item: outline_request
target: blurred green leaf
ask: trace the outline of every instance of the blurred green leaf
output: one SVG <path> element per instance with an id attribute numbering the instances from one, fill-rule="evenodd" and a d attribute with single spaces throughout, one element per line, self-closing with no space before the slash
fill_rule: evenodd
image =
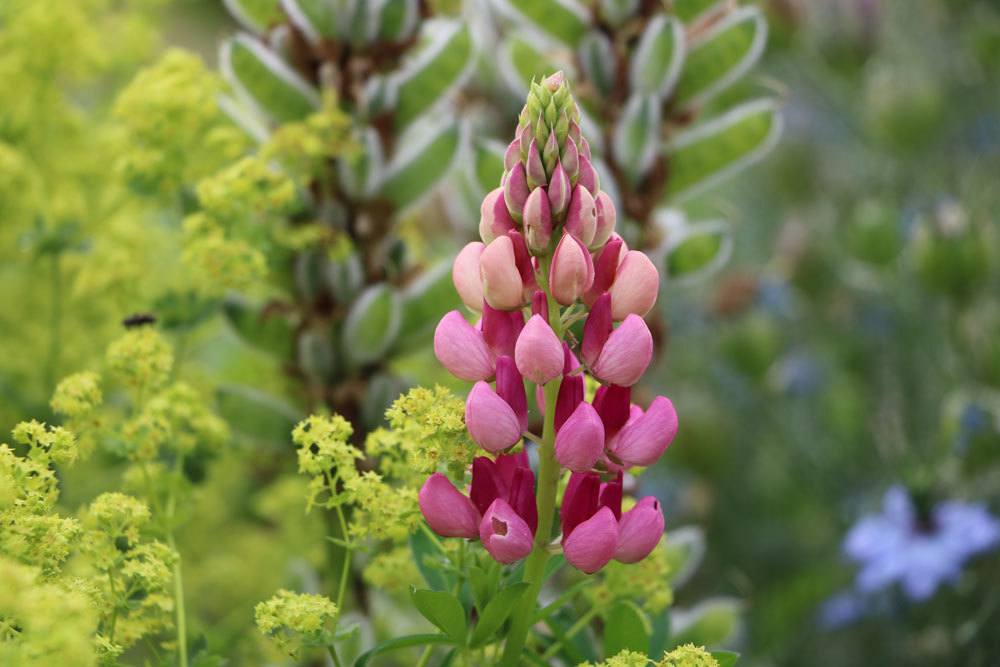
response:
<path id="1" fill-rule="evenodd" d="M 441 317 L 449 310 L 457 306 L 459 301 L 451 279 L 451 260 L 444 260 L 425 272 L 413 283 L 403 291 L 402 318 L 398 346 L 404 350 L 411 350 L 424 345 L 429 341 Z"/>
<path id="2" fill-rule="evenodd" d="M 338 33 L 338 19 L 335 6 L 327 0 L 282 0 L 283 7 L 290 19 L 305 35 L 311 42 L 318 43 L 324 38 L 335 38 Z"/>
<path id="3" fill-rule="evenodd" d="M 405 145 L 405 153 L 396 156 L 387 168 L 387 175 L 381 189 L 382 193 L 392 201 L 398 209 L 403 209 L 417 201 L 430 191 L 435 184 L 448 172 L 459 150 L 461 142 L 461 133 L 459 125 L 453 121 L 449 121 L 429 131 L 426 136 Z"/>
<path id="4" fill-rule="evenodd" d="M 227 298 L 222 307 L 223 316 L 234 332 L 244 341 L 256 348 L 274 355 L 280 359 L 288 359 L 294 348 L 295 334 L 293 324 L 280 312 L 267 313 L 265 309 L 241 296 L 234 295 Z"/>
<path id="5" fill-rule="evenodd" d="M 474 647 L 483 644 L 491 639 L 510 615 L 515 605 L 521 598 L 524 592 L 528 588 L 528 584 L 521 582 L 508 587 L 500 591 L 480 612 L 479 619 L 471 637 L 470 645 Z"/>
<path id="6" fill-rule="evenodd" d="M 685 35 L 683 25 L 678 21 L 664 15 L 657 15 L 647 25 L 631 58 L 630 81 L 633 88 L 647 94 L 663 97 L 668 94 L 677 81 L 684 63 Z"/>
<path id="7" fill-rule="evenodd" d="M 688 23 L 700 17 L 710 10 L 723 4 L 726 0 L 674 0 L 673 5 L 673 11 L 683 22 Z"/>
<path id="8" fill-rule="evenodd" d="M 606 34 L 598 30 L 592 30 L 587 32 L 581 40 L 578 50 L 580 64 L 589 82 L 593 84 L 599 94 L 603 96 L 611 95 L 615 85 L 615 59 L 613 47 Z"/>
<path id="9" fill-rule="evenodd" d="M 413 560 L 428 586 L 435 590 L 448 590 L 452 588 L 454 577 L 440 569 L 441 552 L 424 530 L 420 529 L 411 534 L 409 544 L 413 556 Z"/>
<path id="10" fill-rule="evenodd" d="M 466 631 L 466 621 L 465 612 L 460 602 L 455 596 L 447 592 L 422 589 L 424 590 L 414 590 L 411 594 L 412 601 L 419 612 L 427 619 L 457 643 L 464 643 Z"/>
<path id="11" fill-rule="evenodd" d="M 220 56 L 220 66 L 229 82 L 252 104 L 263 114 L 278 122 L 288 122 L 301 120 L 316 110 L 320 105 L 319 96 L 309 83 L 295 72 L 261 43 L 246 35 L 239 35 L 223 43 Z"/>
<path id="12" fill-rule="evenodd" d="M 740 604 L 737 600 L 726 598 L 716 598 L 703 601 L 691 609 L 674 609 L 672 613 L 672 623 L 674 631 L 671 643 L 675 646 L 690 643 L 700 646 L 715 646 L 729 641 L 736 633 L 740 619 Z"/>
<path id="13" fill-rule="evenodd" d="M 342 348 L 344 356 L 355 365 L 370 363 L 382 357 L 394 342 L 399 332 L 402 319 L 402 303 L 398 292 L 388 284 L 380 283 L 366 288 L 351 306 L 344 325 L 342 341 Z"/>
<path id="14" fill-rule="evenodd" d="M 427 43 L 398 74 L 397 102 L 395 112 L 395 121 L 397 128 L 402 128 L 412 123 L 452 90 L 460 81 L 473 59 L 471 36 L 468 28 L 456 22 L 441 21 L 430 24 L 427 29 L 434 31 Z"/>
<path id="15" fill-rule="evenodd" d="M 643 95 L 636 93 L 628 101 L 615 129 L 613 148 L 616 159 L 625 171 L 630 182 L 637 185 L 652 164 L 656 156 L 660 126 L 660 100 L 652 95 Z"/>
<path id="16" fill-rule="evenodd" d="M 604 620 L 603 651 L 605 658 L 613 656 L 626 649 L 644 654 L 649 651 L 651 629 L 648 617 L 633 603 L 628 601 L 620 601 L 611 606 L 602 616 Z"/>
<path id="17" fill-rule="evenodd" d="M 575 48 L 587 29 L 587 17 L 582 8 L 575 11 L 570 5 L 551 0 L 507 0 L 509 5 L 541 31 L 554 37 L 568 46 Z"/>
<path id="18" fill-rule="evenodd" d="M 668 276 L 672 278 L 697 279 L 703 278 L 721 269 L 732 255 L 733 243 L 732 234 L 729 226 L 723 222 L 711 222 L 709 223 L 696 223 L 684 229 L 683 235 L 669 250 L 666 257 L 666 267 Z"/>
<path id="19" fill-rule="evenodd" d="M 249 29 L 262 33 L 270 26 L 282 20 L 283 16 L 280 6 L 280 0 L 222 0 L 229 12 L 240 24 Z"/>
<path id="20" fill-rule="evenodd" d="M 285 446 L 291 439 L 291 431 L 302 418 L 301 414 L 281 399 L 250 387 L 232 384 L 226 384 L 218 387 L 216 391 L 216 399 L 219 414 L 237 431 L 243 435 L 258 441 Z"/>
<path id="21" fill-rule="evenodd" d="M 504 172 L 504 165 L 503 160 L 505 147 L 497 141 L 486 139 L 479 139 L 475 142 L 474 151 L 474 167 L 476 180 L 484 195 L 498 187 Z"/>
<path id="22" fill-rule="evenodd" d="M 454 643 L 447 635 L 426 634 L 410 635 L 391 639 L 381 643 L 374 648 L 359 656 L 354 663 L 354 667 L 364 667 L 370 662 L 373 657 L 396 649 L 433 644 L 449 644 Z"/>
<path id="23" fill-rule="evenodd" d="M 541 79 L 559 69 L 549 58 L 546 54 L 536 48 L 534 44 L 526 37 L 516 33 L 507 37 L 502 46 L 499 62 L 500 71 L 508 85 L 516 95 L 526 95 L 531 81 Z"/>
<path id="24" fill-rule="evenodd" d="M 719 667 L 731 667 L 736 664 L 740 656 L 739 653 L 728 651 L 713 651 L 711 654 L 714 659 L 718 662 Z"/>
<path id="25" fill-rule="evenodd" d="M 419 18 L 419 0 L 385 0 L 378 18 L 378 27 L 377 34 L 379 38 L 387 40 L 399 40 L 407 36 L 416 25 Z"/>

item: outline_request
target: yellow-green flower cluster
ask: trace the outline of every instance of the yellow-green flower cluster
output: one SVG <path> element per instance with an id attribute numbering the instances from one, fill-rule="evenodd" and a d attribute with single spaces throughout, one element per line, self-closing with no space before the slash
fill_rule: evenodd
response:
<path id="1" fill-rule="evenodd" d="M 321 174 L 333 158 L 353 159 L 360 155 L 359 146 L 353 139 L 351 133 L 351 117 L 339 109 L 336 98 L 327 91 L 324 95 L 323 108 L 300 122 L 287 123 L 277 128 L 261 149 L 261 156 L 266 160 L 278 161 L 301 188 L 311 179 Z"/>
<path id="2" fill-rule="evenodd" d="M 109 346 L 106 355 L 108 366 L 113 376 L 133 391 L 140 395 L 159 388 L 168 380 L 173 363 L 173 354 L 169 343 L 152 328 L 144 327 L 129 331 Z"/>
<path id="3" fill-rule="evenodd" d="M 316 506 L 330 508 L 350 502 L 350 498 L 338 485 L 343 486 L 358 475 L 356 464 L 364 455 L 349 442 L 354 430 L 347 421 L 338 415 L 332 417 L 311 416 L 297 425 L 292 433 L 292 440 L 298 448 L 299 472 L 310 476 L 309 495 L 307 502 L 307 511 Z"/>
<path id="4" fill-rule="evenodd" d="M 602 662 L 596 663 L 582 663 L 577 667 L 715 667 L 719 667 L 718 661 L 702 647 L 686 644 L 665 653 L 659 661 L 648 658 L 645 654 L 629 650 L 624 650 Z"/>
<path id="5" fill-rule="evenodd" d="M 419 525 L 421 518 L 419 511 L 416 489 L 408 486 L 395 486 L 386 482 L 381 475 L 373 471 L 367 471 L 348 480 L 345 485 L 346 491 L 351 497 L 355 507 L 355 512 L 350 525 L 351 534 L 357 537 L 368 537 L 398 541 L 405 540 Z"/>
<path id="6" fill-rule="evenodd" d="M 264 223 L 291 210 L 297 201 L 295 186 L 291 179 L 274 165 L 259 155 L 243 158 L 199 182 L 196 191 L 203 212 L 223 226 L 229 227 L 251 223 Z"/>
<path id="7" fill-rule="evenodd" d="M 582 663 L 577 667 L 645 667 L 654 663 L 644 654 L 629 650 L 624 650 L 614 656 L 610 657 L 606 660 L 595 664 L 590 662 Z"/>
<path id="8" fill-rule="evenodd" d="M 113 113 L 121 125 L 124 150 L 118 166 L 128 181 L 141 190 L 165 194 L 176 193 L 185 185 L 193 183 L 211 173 L 247 150 L 249 138 L 224 115 L 216 100 L 223 91 L 221 79 L 206 68 L 198 56 L 174 48 L 165 53 L 157 63 L 141 71 L 117 99 Z"/>
<path id="9" fill-rule="evenodd" d="M 18 423 L 12 431 L 12 437 L 18 443 L 29 447 L 29 457 L 44 464 L 54 463 L 59 464 L 72 464 L 78 459 L 80 453 L 73 433 L 60 426 L 52 427 L 32 419 L 31 421 Z"/>
<path id="10" fill-rule="evenodd" d="M 275 641 L 281 649 L 293 657 L 297 657 L 303 648 L 322 647 L 331 641 L 339 612 L 337 605 L 323 595 L 298 593 L 282 589 L 278 591 L 271 599 L 258 603 L 255 609 L 255 621 L 260 632 Z"/>
<path id="11" fill-rule="evenodd" d="M 586 594 L 595 605 L 604 606 L 617 599 L 627 599 L 635 601 L 646 611 L 651 614 L 660 614 L 673 603 L 673 592 L 669 585 L 670 565 L 662 539 L 660 545 L 639 563 L 627 565 L 612 561 L 601 572 L 600 579 L 597 584 L 586 589 Z"/>
<path id="12" fill-rule="evenodd" d="M 100 386 L 100 379 L 97 373 L 87 371 L 74 374 L 66 377 L 58 384 L 51 400 L 50 405 L 54 412 L 72 419 L 77 419 L 87 416 L 102 403 L 103 398 Z"/>
<path id="13" fill-rule="evenodd" d="M 128 444 L 128 452 L 132 460 L 144 461 L 153 459 L 163 446 L 168 446 L 176 453 L 187 454 L 199 447 L 215 450 L 229 438 L 228 424 L 206 407 L 204 399 L 192 387 L 180 381 L 169 386 L 145 403 L 139 413 L 124 425 L 123 434 Z"/>
<path id="14" fill-rule="evenodd" d="M 414 562 L 413 554 L 408 546 L 396 546 L 386 551 L 375 554 L 365 567 L 363 571 L 363 578 L 373 587 L 390 593 L 401 594 L 408 592 L 413 583 L 420 580 L 421 576 Z"/>

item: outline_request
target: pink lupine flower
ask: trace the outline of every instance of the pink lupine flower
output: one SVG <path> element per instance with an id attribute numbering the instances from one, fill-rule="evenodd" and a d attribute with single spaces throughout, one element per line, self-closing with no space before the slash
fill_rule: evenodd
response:
<path id="1" fill-rule="evenodd" d="M 503 187 L 498 187 L 486 195 L 481 205 L 481 215 L 479 227 L 479 232 L 483 242 L 488 244 L 497 237 L 505 234 L 515 226 L 514 221 L 510 215 L 503 197 Z"/>
<path id="2" fill-rule="evenodd" d="M 518 162 L 508 173 L 504 185 L 504 198 L 511 216 L 516 221 L 520 221 L 524 204 L 529 194 L 529 190 L 526 173 L 526 168 L 524 162 Z"/>
<path id="3" fill-rule="evenodd" d="M 606 439 L 612 439 L 628 421 L 631 413 L 631 388 L 615 385 L 605 385 L 598 388 L 593 401 L 594 406 L 601 418 L 605 428 Z"/>
<path id="4" fill-rule="evenodd" d="M 564 355 L 562 343 L 545 320 L 539 315 L 533 315 L 523 329 L 517 341 L 515 349 L 515 359 L 518 369 L 524 377 L 539 385 L 545 384 L 561 375 L 564 364 Z"/>
<path id="5" fill-rule="evenodd" d="M 641 377 L 652 359 L 653 349 L 652 336 L 642 317 L 630 313 L 618 328 L 612 331 L 591 368 L 594 375 L 603 381 L 617 385 L 630 386 L 636 383 Z"/>
<path id="6" fill-rule="evenodd" d="M 520 307 L 524 300 L 524 285 L 517 266 L 513 240 L 507 235 L 498 237 L 485 247 L 480 257 L 480 271 L 484 298 L 492 307 L 502 310 L 510 310 Z"/>
<path id="7" fill-rule="evenodd" d="M 590 250 L 595 251 L 603 247 L 610 238 L 616 227 L 617 214 L 615 206 L 609 195 L 603 191 L 599 191 L 595 198 L 595 204 L 597 217 L 594 237 L 589 245 Z"/>
<path id="8" fill-rule="evenodd" d="M 520 146 L 520 140 L 516 138 L 508 145 L 504 155 L 504 171 L 510 171 L 516 163 L 521 159 Z"/>
<path id="9" fill-rule="evenodd" d="M 594 268 L 592 259 L 589 253 L 579 240 L 569 233 L 564 233 L 554 252 L 549 273 L 549 285 L 552 296 L 559 303 L 564 306 L 570 305 L 583 295 L 592 285 L 594 278 Z"/>
<path id="10" fill-rule="evenodd" d="M 551 215 L 556 219 L 560 219 L 565 213 L 569 204 L 572 185 L 569 177 L 563 167 L 561 163 L 558 162 L 550 178 L 547 193 L 549 199 Z"/>
<path id="11" fill-rule="evenodd" d="M 532 251 L 543 252 L 548 248 L 553 230 L 549 198 L 544 188 L 537 186 L 531 193 L 526 201 L 524 208 L 523 221 L 527 245 Z"/>
<path id="12" fill-rule="evenodd" d="M 533 138 L 529 147 L 525 165 L 527 182 L 528 187 L 534 190 L 547 183 L 545 168 L 542 161 L 542 157 L 536 142 Z"/>
<path id="13" fill-rule="evenodd" d="M 496 366 L 496 392 L 511 407 L 518 419 L 521 432 L 526 431 L 528 426 L 527 398 L 522 376 L 516 367 L 514 360 L 511 356 L 502 356 L 497 359 Z"/>
<path id="14" fill-rule="evenodd" d="M 455 288 L 464 304 L 471 310 L 478 312 L 483 308 L 483 296 L 482 281 L 480 273 L 480 258 L 486 246 L 479 242 L 469 242 L 456 256 L 453 264 L 452 277 Z"/>
<path id="15" fill-rule="evenodd" d="M 512 406 L 490 387 L 488 383 L 481 381 L 476 383 L 467 398 L 465 414 L 466 425 L 470 435 L 474 441 L 486 450 L 495 453 L 509 448 L 521 440 L 522 420 Z"/>
<path id="16" fill-rule="evenodd" d="M 517 339 L 524 325 L 524 315 L 520 310 L 504 311 L 495 309 L 483 302 L 483 316 L 480 322 L 480 328 L 484 339 L 486 343 L 496 356 L 513 356 Z"/>
<path id="17" fill-rule="evenodd" d="M 515 265 L 521 278 L 523 291 L 521 304 L 527 301 L 537 288 L 535 277 L 535 270 L 531 255 L 523 235 L 519 232 L 515 230 L 511 230 L 506 234 L 511 241 L 514 254 Z"/>
<path id="18" fill-rule="evenodd" d="M 504 499 L 526 523 L 533 535 L 537 527 L 538 517 L 534 494 L 534 476 L 528 464 L 527 454 L 523 451 L 517 454 L 501 455 L 494 461 L 484 457 L 474 459 L 472 469 L 472 482 L 470 488 L 470 498 L 481 514 L 485 513 L 491 504 L 498 498 Z"/>
<path id="19" fill-rule="evenodd" d="M 659 503 L 656 498 L 649 496 L 642 499 L 630 510 L 622 515 L 619 524 L 619 540 L 614 555 L 615 560 L 625 563 L 634 563 L 643 560 L 659 542 L 664 530 L 664 519 Z"/>
<path id="20" fill-rule="evenodd" d="M 531 552 L 533 545 L 533 535 L 528 525 L 505 500 L 497 498 L 488 508 L 479 525 L 479 535 L 485 549 L 497 561 L 504 564 L 511 564 L 525 557 Z"/>
<path id="21" fill-rule="evenodd" d="M 638 417 L 633 415 L 629 421 L 609 443 L 609 448 L 617 459 L 630 466 L 647 466 L 656 462 L 675 437 L 678 429 L 678 418 L 672 402 L 667 397 L 657 396 L 647 410 Z"/>
<path id="22" fill-rule="evenodd" d="M 572 473 L 564 495 L 563 505 L 560 509 L 560 519 L 562 524 L 564 555 L 569 563 L 588 574 L 601 569 L 613 556 L 618 544 L 618 521 L 621 503 L 621 476 L 606 484 L 602 484 L 597 473 Z"/>
<path id="23" fill-rule="evenodd" d="M 611 510 L 607 507 L 602 507 L 590 518 L 577 525 L 563 544 L 563 552 L 567 562 L 587 574 L 595 573 L 606 565 L 614 556 L 619 538 L 619 527 Z"/>
<path id="24" fill-rule="evenodd" d="M 580 402 L 572 413 L 558 429 L 555 444 L 555 457 L 561 465 L 575 472 L 590 470 L 602 455 L 604 449 L 605 437 L 603 422 L 593 406 L 585 402 Z"/>
<path id="25" fill-rule="evenodd" d="M 479 535 L 480 514 L 470 499 L 457 490 L 444 474 L 434 473 L 425 482 L 419 492 L 418 501 L 422 514 L 433 531 L 443 537 L 453 537 L 474 538 Z"/>
<path id="26" fill-rule="evenodd" d="M 575 188 L 568 208 L 565 223 L 565 230 L 580 240 L 585 247 L 589 247 L 593 241 L 596 232 L 597 218 L 597 210 L 595 200 L 589 191 L 579 183 Z"/>
<path id="27" fill-rule="evenodd" d="M 533 315 L 540 315 L 548 324 L 548 303 L 547 298 L 544 292 L 540 290 L 536 290 L 533 294 L 531 303 Z"/>
<path id="28" fill-rule="evenodd" d="M 611 298 L 609 294 L 604 294 L 595 301 L 585 322 L 581 346 L 581 355 L 585 363 L 589 366 L 593 366 L 604 347 L 613 329 L 613 324 L 611 312 Z"/>
<path id="29" fill-rule="evenodd" d="M 579 162 L 579 169 L 577 183 L 584 186 L 592 195 L 596 195 L 600 188 L 599 177 L 591 162 L 588 158 L 581 156 Z"/>
<path id="30" fill-rule="evenodd" d="M 620 321 L 630 314 L 645 316 L 656 303 L 659 287 L 659 275 L 654 265 L 645 254 L 639 251 L 628 251 L 618 267 L 614 282 L 610 289 L 612 300 L 612 313 L 615 321 Z"/>
<path id="31" fill-rule="evenodd" d="M 595 277 L 592 286 L 584 296 L 584 303 L 591 307 L 598 298 L 609 290 L 614 282 L 616 272 L 623 253 L 624 241 L 614 233 L 601 250 L 594 261 L 595 267 Z"/>
<path id="32" fill-rule="evenodd" d="M 458 310 L 447 313 L 439 322 L 434 335 L 434 352 L 440 363 L 457 378 L 472 382 L 489 379 L 495 374 L 494 356 L 484 339 L 483 334 L 468 323 Z"/>

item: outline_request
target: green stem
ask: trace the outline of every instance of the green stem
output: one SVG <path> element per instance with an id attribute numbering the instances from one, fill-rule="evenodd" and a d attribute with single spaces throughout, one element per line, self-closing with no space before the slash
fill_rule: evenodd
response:
<path id="1" fill-rule="evenodd" d="M 176 507 L 176 498 L 173 488 L 177 485 L 172 483 L 167 502 L 167 515 L 168 519 L 167 532 L 167 543 L 177 556 L 173 566 L 174 592 L 174 601 L 176 613 L 176 629 L 178 649 L 178 667 L 187 667 L 188 663 L 185 603 L 180 554 L 177 549 L 174 534 L 174 523 Z M 175 463 L 175 474 L 181 474 L 183 467 L 183 456 L 178 456 Z"/>
<path id="2" fill-rule="evenodd" d="M 418 661 L 416 667 L 426 667 L 431 657 L 433 649 L 433 645 L 427 645 Z"/>
<path id="3" fill-rule="evenodd" d="M 561 639 L 549 647 L 542 656 L 543 661 L 550 659 L 557 653 L 562 646 L 564 642 L 570 639 L 587 626 L 596 615 L 601 612 L 600 608 L 595 606 L 586 612 L 574 625 L 569 628 Z"/>
<path id="4" fill-rule="evenodd" d="M 334 646 L 332 644 L 327 646 L 327 650 L 333 661 L 336 667 L 341 667 L 341 663 L 338 655 Z"/>
<path id="5" fill-rule="evenodd" d="M 554 601 L 539 611 L 534 620 L 536 623 L 543 621 L 572 599 L 578 593 L 592 582 L 588 579 L 583 579 L 568 589 Z"/>
<path id="6" fill-rule="evenodd" d="M 353 550 L 349 547 L 345 545 L 345 551 L 337 595 L 337 606 L 338 610 L 342 610 L 343 601 L 347 585 L 347 581 L 351 566 Z M 337 504 L 336 511 L 342 533 L 346 538 L 348 532 L 348 527 L 341 507 Z"/>

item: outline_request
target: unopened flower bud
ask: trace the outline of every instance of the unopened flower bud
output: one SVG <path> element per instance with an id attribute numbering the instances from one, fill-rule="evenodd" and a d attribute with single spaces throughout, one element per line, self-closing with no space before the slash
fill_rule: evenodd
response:
<path id="1" fill-rule="evenodd" d="M 568 209 L 565 222 L 565 229 L 581 241 L 585 247 L 589 247 L 593 241 L 595 235 L 597 222 L 597 210 L 594 198 L 586 188 L 578 184 L 575 188 Z"/>
<path id="2" fill-rule="evenodd" d="M 653 349 L 652 337 L 647 325 L 639 315 L 630 314 L 618 328 L 611 332 L 591 370 L 602 381 L 623 386 L 631 386 L 640 379 L 652 359 Z"/>
<path id="3" fill-rule="evenodd" d="M 498 237 L 485 247 L 480 257 L 480 269 L 484 298 L 492 307 L 502 310 L 512 310 L 521 306 L 524 300 L 523 292 L 524 286 L 516 261 L 513 241 L 508 235 Z"/>
<path id="4" fill-rule="evenodd" d="M 604 428 L 600 417 L 589 403 L 581 402 L 558 430 L 555 445 L 555 455 L 559 463 L 570 470 L 579 472 L 589 470 L 593 467 L 604 451 Z"/>
<path id="5" fill-rule="evenodd" d="M 533 294 L 532 299 L 532 314 L 541 316 L 548 324 L 548 315 L 549 317 L 547 297 L 544 292 L 540 290 L 536 290 Z"/>
<path id="6" fill-rule="evenodd" d="M 547 173 L 552 173 L 560 157 L 560 151 L 558 141 L 555 133 L 550 133 L 543 150 L 542 155 L 542 161 Z M 566 169 L 565 164 L 563 169 Z"/>
<path id="7" fill-rule="evenodd" d="M 434 352 L 440 363 L 457 378 L 473 382 L 490 378 L 494 375 L 495 370 L 493 354 L 487 345 L 482 334 L 466 321 L 458 310 L 447 313 L 439 322 L 434 335 Z"/>
<path id="8" fill-rule="evenodd" d="M 598 298 L 609 290 L 614 282 L 618 266 L 623 254 L 624 242 L 616 233 L 605 244 L 595 261 L 595 279 L 590 289 L 584 297 L 584 303 L 592 306 Z"/>
<path id="9" fill-rule="evenodd" d="M 510 143 L 505 151 L 504 158 L 504 170 L 509 172 L 517 162 L 521 160 L 521 148 L 519 138 L 515 138 L 515 140 Z"/>
<path id="10" fill-rule="evenodd" d="M 525 203 L 523 214 L 523 221 L 526 240 L 530 250 L 537 252 L 543 252 L 548 248 L 552 233 L 552 223 L 549 199 L 543 187 L 536 187 L 531 193 Z"/>
<path id="11" fill-rule="evenodd" d="M 575 183 L 582 185 L 595 197 L 600 188 L 600 184 L 599 177 L 589 158 L 581 155 L 579 159 L 579 168 L 577 178 Z"/>
<path id="12" fill-rule="evenodd" d="M 614 231 L 616 226 L 617 215 L 615 206 L 609 195 L 603 191 L 599 191 L 595 199 L 596 211 L 597 217 L 595 235 L 588 247 L 594 252 L 605 245 Z"/>
<path id="13" fill-rule="evenodd" d="M 452 277 L 455 288 L 463 302 L 469 309 L 477 312 L 483 308 L 483 296 L 479 262 L 485 245 L 479 242 L 469 242 L 458 254 L 453 262 Z"/>
<path id="14" fill-rule="evenodd" d="M 564 233 L 554 252 L 549 274 L 549 282 L 550 292 L 557 302 L 564 306 L 570 305 L 583 295 L 592 285 L 594 277 L 593 261 L 589 253 L 579 240 L 570 233 Z"/>
<path id="15" fill-rule="evenodd" d="M 540 315 L 533 315 L 523 329 L 515 347 L 515 361 L 521 374 L 536 384 L 543 385 L 561 375 L 564 364 L 564 356 L 562 344 L 549 325 Z"/>
<path id="16" fill-rule="evenodd" d="M 526 172 L 527 184 L 530 189 L 535 189 L 546 184 L 547 180 L 546 174 L 546 170 L 543 164 L 542 156 L 537 146 L 536 142 L 532 140 L 528 152 L 526 163 Z"/>
<path id="17" fill-rule="evenodd" d="M 497 188 L 486 195 L 481 205 L 481 215 L 479 227 L 479 233 L 484 243 L 489 243 L 498 236 L 503 235 L 515 227 L 514 220 L 510 215 L 503 197 L 503 188 Z"/>
<path id="18" fill-rule="evenodd" d="M 571 140 L 567 140 L 564 148 L 560 157 L 560 161 L 571 180 L 579 173 L 579 154 L 576 144 Z"/>
<path id="19" fill-rule="evenodd" d="M 644 559 L 659 542 L 664 530 L 664 519 L 659 503 L 655 497 L 648 496 L 643 498 L 630 510 L 623 514 L 619 522 L 619 541 L 614 556 L 615 560 L 625 563 L 635 563 Z"/>
<path id="20" fill-rule="evenodd" d="M 504 182 L 504 199 L 511 216 L 516 221 L 520 221 L 523 207 L 529 193 L 529 188 L 527 183 L 526 168 L 524 162 L 518 162 L 508 173 Z"/>
<path id="21" fill-rule="evenodd" d="M 434 473 L 425 482 L 419 492 L 418 501 L 421 512 L 431 529 L 437 534 L 444 537 L 476 538 L 479 533 L 480 515 L 470 499 L 456 489 L 446 476 L 440 473 Z"/>
<path id="22" fill-rule="evenodd" d="M 557 164 L 549 180 L 547 192 L 549 200 L 552 218 L 556 220 L 562 219 L 568 207 L 570 199 L 572 186 L 570 180 L 561 164 Z"/>
<path id="23" fill-rule="evenodd" d="M 472 439 L 484 449 L 492 453 L 496 453 L 509 448 L 517 443 L 521 438 L 522 429 L 520 420 L 513 408 L 484 381 L 476 382 L 467 399 L 465 414 L 466 426 Z"/>
<path id="24" fill-rule="evenodd" d="M 612 299 L 612 314 L 615 321 L 620 321 L 630 314 L 645 316 L 656 303 L 659 287 L 659 275 L 654 265 L 644 253 L 632 250 L 628 252 L 618 266 L 613 284 L 609 289 Z"/>
<path id="25" fill-rule="evenodd" d="M 631 418 L 609 445 L 612 452 L 619 460 L 630 466 L 647 466 L 656 462 L 675 437 L 678 429 L 678 421 L 676 412 L 671 401 L 667 397 L 657 396 L 645 412 L 637 418 Z"/>
<path id="26" fill-rule="evenodd" d="M 563 546 L 563 552 L 567 562 L 587 574 L 591 574 L 603 568 L 613 557 L 617 547 L 619 538 L 618 523 L 611 509 L 602 506 L 593 516 L 577 525 L 565 540 Z"/>

